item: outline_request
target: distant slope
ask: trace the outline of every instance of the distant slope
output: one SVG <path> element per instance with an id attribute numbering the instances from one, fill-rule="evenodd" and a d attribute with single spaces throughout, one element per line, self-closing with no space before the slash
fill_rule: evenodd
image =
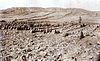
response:
<path id="1" fill-rule="evenodd" d="M 84 15 L 95 16 L 100 16 L 100 12 L 99 11 L 97 12 L 93 11 L 95 12 L 91 11 L 88 11 L 83 9 L 75 8 L 65 8 L 67 9 L 61 8 L 48 8 L 34 7 L 12 7 L 14 8 L 9 8 L 1 11 L 1 14 L 8 14 L 17 15 L 21 15 L 25 14 L 25 15 L 36 12 L 53 12 L 51 11 L 60 12 L 70 12 L 69 16 L 70 15 L 82 15 L 80 16 Z"/>

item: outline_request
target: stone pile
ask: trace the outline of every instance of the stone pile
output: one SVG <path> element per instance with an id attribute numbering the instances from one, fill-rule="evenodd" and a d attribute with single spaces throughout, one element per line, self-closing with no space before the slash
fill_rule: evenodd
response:
<path id="1" fill-rule="evenodd" d="M 6 22 L 5 20 L 1 20 L 3 21 L 0 21 L 0 29 L 3 30 L 8 30 L 6 29 L 14 30 L 12 29 L 19 30 L 32 30 L 32 33 L 39 32 L 41 32 L 48 33 L 53 31 L 51 30 L 55 30 L 55 33 L 59 33 L 59 31 L 56 31 L 55 28 L 61 26 L 59 25 L 47 23 L 43 22 L 45 23 L 41 22 L 43 23 L 39 22 L 32 22 L 20 21 Z"/>

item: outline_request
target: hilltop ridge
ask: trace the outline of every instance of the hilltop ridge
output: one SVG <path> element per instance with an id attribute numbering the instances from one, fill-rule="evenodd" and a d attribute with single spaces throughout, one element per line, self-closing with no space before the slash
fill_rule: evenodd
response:
<path id="1" fill-rule="evenodd" d="M 60 12 L 73 12 L 70 14 L 75 15 L 98 15 L 96 16 L 100 15 L 100 13 L 99 12 L 91 11 L 86 10 L 78 8 L 55 8 L 57 7 L 51 8 L 53 7 L 49 8 L 35 7 L 11 7 L 13 8 L 9 8 L 7 9 L 1 10 L 1 14 L 13 14 L 17 15 L 20 14 L 18 15 L 24 14 L 28 14 L 41 11 L 46 12 L 53 12 L 51 11 Z"/>

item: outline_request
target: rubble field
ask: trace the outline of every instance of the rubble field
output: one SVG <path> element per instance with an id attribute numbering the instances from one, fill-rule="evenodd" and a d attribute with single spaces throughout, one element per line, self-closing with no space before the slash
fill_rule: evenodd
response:
<path id="1" fill-rule="evenodd" d="M 15 7 L 13 8 L 9 8 L 4 10 L 0 10 L 0 61 L 100 61 L 100 12 L 92 11 L 88 11 L 83 9 L 71 8 L 66 9 L 60 8 L 49 8 L 31 7 Z"/>

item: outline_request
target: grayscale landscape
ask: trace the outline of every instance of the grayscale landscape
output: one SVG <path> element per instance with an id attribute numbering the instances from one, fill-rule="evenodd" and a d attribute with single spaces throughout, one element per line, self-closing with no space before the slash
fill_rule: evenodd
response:
<path id="1" fill-rule="evenodd" d="M 100 61 L 100 11 L 91 11 L 79 8 L 56 8 L 50 7 L 52 8 L 31 7 L 13 7 L 11 8 L 0 10 L 0 61 Z"/>

